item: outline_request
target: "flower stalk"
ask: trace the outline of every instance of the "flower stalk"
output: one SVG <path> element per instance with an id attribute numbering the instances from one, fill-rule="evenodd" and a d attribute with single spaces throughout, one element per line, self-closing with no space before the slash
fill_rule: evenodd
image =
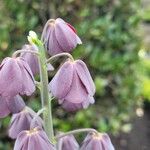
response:
<path id="1" fill-rule="evenodd" d="M 38 56 L 39 54 L 39 53 L 34 51 L 28 50 L 18 50 L 14 52 L 12 56 L 14 58 L 15 58 L 21 53 L 31 53 Z"/>
<path id="2" fill-rule="evenodd" d="M 70 58 L 70 60 L 74 61 L 74 59 L 72 55 L 68 53 L 60 53 L 58 54 L 57 54 L 53 56 L 46 60 L 48 61 L 45 62 L 49 63 L 55 59 L 59 57 L 66 56 L 69 58 Z"/>
<path id="3" fill-rule="evenodd" d="M 45 50 L 42 43 L 40 43 L 36 46 L 38 46 L 39 52 L 39 59 L 40 75 L 40 81 L 41 83 L 40 88 L 41 98 L 42 108 L 45 108 L 45 111 L 43 113 L 44 127 L 48 137 L 49 137 L 50 141 L 53 141 L 54 139 L 53 123 L 52 120 L 51 103 L 52 96 L 50 94 L 48 88 L 48 75 L 47 70 L 46 57 Z"/>
<path id="4" fill-rule="evenodd" d="M 59 135 L 55 137 L 56 140 L 60 140 L 59 139 L 68 135 L 70 135 L 84 132 L 94 133 L 97 134 L 98 133 L 95 129 L 89 128 L 86 128 L 82 129 L 78 129 L 67 132 Z"/>
<path id="5" fill-rule="evenodd" d="M 32 129 L 34 126 L 34 124 L 38 117 L 43 113 L 45 113 L 43 112 L 47 109 L 43 108 L 39 110 L 36 114 L 32 120 L 30 125 L 30 129 Z M 42 123 L 43 123 L 43 122 L 42 121 Z"/>

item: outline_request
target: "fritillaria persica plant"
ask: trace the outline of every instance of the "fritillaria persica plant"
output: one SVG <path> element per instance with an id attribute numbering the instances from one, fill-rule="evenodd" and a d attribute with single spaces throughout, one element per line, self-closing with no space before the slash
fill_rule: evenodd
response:
<path id="1" fill-rule="evenodd" d="M 8 132 L 9 137 L 16 140 L 14 150 L 115 150 L 108 135 L 105 133 L 100 133 L 94 129 L 89 128 L 83 129 L 78 129 L 64 133 L 62 132 L 57 135 L 54 135 L 51 108 L 52 99 L 56 98 L 58 102 L 66 111 L 70 112 L 88 108 L 89 105 L 94 103 L 95 86 L 89 71 L 85 63 L 81 60 L 75 60 L 70 53 L 77 45 L 82 43 L 74 27 L 59 18 L 55 20 L 53 19 L 48 20 L 43 30 L 41 38 L 40 40 L 34 31 L 30 31 L 28 38 L 29 44 L 24 45 L 21 50 L 18 50 L 13 53 L 12 57 L 8 57 L 3 60 L 0 66 L 0 117 L 3 118 L 7 116 L 11 113 L 13 115 Z M 21 95 L 25 95 L 29 96 L 34 93 L 36 87 L 39 88 L 41 96 L 41 108 L 37 113 L 27 106 L 21 97 Z M 62 64 L 53 78 L 49 83 L 48 79 L 48 71 L 53 71 L 54 69 L 51 62 L 62 56 L 67 57 L 66 61 Z M 87 136 L 80 146 L 73 135 L 82 132 L 88 132 Z M 39 74 L 40 78 L 40 81 L 35 81 L 34 76 Z M 47 58 L 49 54 L 51 57 Z"/>

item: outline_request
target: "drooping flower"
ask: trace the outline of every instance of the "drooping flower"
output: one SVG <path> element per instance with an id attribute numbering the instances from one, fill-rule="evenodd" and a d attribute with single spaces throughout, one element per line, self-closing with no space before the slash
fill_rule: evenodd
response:
<path id="1" fill-rule="evenodd" d="M 63 137 L 59 139 L 58 144 L 58 150 L 79 150 L 79 145 L 76 140 L 74 136 L 73 135 L 70 135 Z"/>
<path id="2" fill-rule="evenodd" d="M 64 52 L 71 52 L 77 45 L 78 44 L 82 44 L 82 43 L 80 39 L 77 35 L 75 30 L 74 27 L 67 23 L 63 20 L 60 18 L 55 19 L 57 20 L 51 19 L 46 23 L 46 24 L 43 31 L 42 35 L 42 39 L 44 43 L 46 48 L 51 56 L 52 55 L 53 55 Z"/>
<path id="3" fill-rule="evenodd" d="M 35 128 L 34 128 L 30 130 L 22 131 L 18 136 L 15 143 L 14 150 L 55 150 L 54 146 L 49 140 L 46 134 L 41 128 L 37 127 Z"/>
<path id="4" fill-rule="evenodd" d="M 90 103 L 94 103 L 94 99 L 93 96 L 95 92 L 95 86 L 92 79 L 90 74 L 86 65 L 83 61 L 79 60 L 73 61 L 75 62 L 69 61 L 65 62 L 60 68 L 52 80 L 49 85 L 50 90 L 52 93 L 54 97 L 58 98 L 59 102 L 59 104 L 62 104 L 63 108 L 64 108 L 69 111 L 74 111 L 81 108 L 86 108 L 88 107 Z"/>
<path id="5" fill-rule="evenodd" d="M 24 130 L 29 130 L 31 126 L 31 123 L 36 114 L 33 110 L 28 107 L 25 107 L 21 112 L 13 115 L 11 121 L 10 126 L 8 131 L 9 137 L 13 138 L 11 139 L 16 139 L 19 133 Z M 34 123 L 34 126 L 38 126 L 37 125 L 42 127 L 42 121 L 40 117 L 37 117 L 36 121 L 32 123 Z"/>
<path id="6" fill-rule="evenodd" d="M 35 90 L 34 78 L 31 70 L 29 66 L 25 61 L 24 59 L 20 57 L 16 58 L 12 58 L 8 57 L 4 59 L 0 66 L 0 94 L 3 98 L 4 97 L 10 98 L 15 96 L 19 94 L 22 95 L 28 95 L 28 96 L 32 94 Z"/>
<path id="7" fill-rule="evenodd" d="M 14 113 L 19 113 L 21 111 L 25 108 L 25 104 L 22 98 L 18 95 L 15 96 L 15 97 L 8 99 L 1 96 L 0 97 L 0 118 L 3 118 L 7 116 L 11 113 L 16 114 Z"/>
<path id="8" fill-rule="evenodd" d="M 88 134 L 84 141 L 83 142 L 81 147 L 80 150 L 115 150 L 113 145 L 112 144 L 110 139 L 109 136 L 105 133 L 101 134 L 103 133 L 96 133 L 98 134 L 93 133 L 92 134 Z"/>
<path id="9" fill-rule="evenodd" d="M 21 53 L 21 55 L 20 56 L 24 58 L 24 59 L 28 64 L 30 67 L 33 74 L 34 75 L 38 74 L 39 72 L 39 68 L 38 59 L 36 55 L 35 54 L 27 53 Z M 35 45 L 31 45 L 27 44 L 23 46 L 22 49 L 22 50 L 37 51 L 38 51 L 37 47 Z"/>
<path id="10" fill-rule="evenodd" d="M 20 56 L 24 58 L 24 59 L 28 64 L 29 65 L 31 70 L 33 74 L 34 75 L 39 74 L 40 70 L 37 56 L 35 54 L 24 52 L 23 54 L 22 52 Z M 35 45 L 31 45 L 27 44 L 23 46 L 22 49 L 22 50 L 37 51 L 38 51 L 37 47 Z M 48 69 L 48 71 L 50 71 L 54 70 L 53 66 L 49 63 L 47 67 Z"/>

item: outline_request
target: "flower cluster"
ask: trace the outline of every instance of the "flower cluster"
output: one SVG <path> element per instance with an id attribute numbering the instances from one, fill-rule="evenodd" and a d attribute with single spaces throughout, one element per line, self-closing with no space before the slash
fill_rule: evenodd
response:
<path id="1" fill-rule="evenodd" d="M 43 30 L 41 40 L 39 40 L 36 34 L 30 30 L 28 39 L 30 44 L 25 44 L 22 49 L 15 52 L 12 57 L 8 57 L 3 60 L 0 66 L 0 119 L 8 116 L 11 112 L 12 116 L 8 132 L 9 137 L 16 140 L 14 150 L 80 150 L 115 150 L 108 135 L 100 133 L 93 129 L 86 137 L 81 146 L 80 147 L 73 134 L 77 132 L 71 132 L 71 134 L 63 133 L 58 136 L 54 136 L 50 104 L 53 96 L 58 100 L 58 102 L 65 110 L 70 112 L 88 108 L 89 105 L 94 103 L 95 86 L 90 73 L 85 63 L 81 60 L 74 60 L 71 54 L 69 54 L 77 45 L 82 43 L 73 26 L 59 18 L 55 20 L 51 18 L 46 24 Z M 40 89 L 41 97 L 41 102 L 42 108 L 37 113 L 27 106 L 21 96 L 23 95 L 30 96 L 35 92 L 36 86 Z M 69 57 L 59 68 L 57 72 L 50 82 L 48 82 L 48 71 L 53 71 L 54 69 L 50 62 L 60 56 L 67 56 Z M 39 75 L 41 81 L 35 81 L 34 76 L 38 75 Z M 47 53 L 52 56 L 47 59 Z M 39 117 L 43 112 L 43 118 Z M 18 56 L 19 52 L 21 56 Z"/>

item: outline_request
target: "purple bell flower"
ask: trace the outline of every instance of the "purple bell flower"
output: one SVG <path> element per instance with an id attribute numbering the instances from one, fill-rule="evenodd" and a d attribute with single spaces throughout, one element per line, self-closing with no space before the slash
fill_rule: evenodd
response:
<path id="1" fill-rule="evenodd" d="M 3 118 L 7 116 L 11 113 L 16 114 L 14 113 L 19 113 L 21 111 L 25 108 L 25 104 L 22 98 L 18 95 L 14 97 L 9 99 L 5 98 L 0 96 L 0 118 Z"/>
<path id="2" fill-rule="evenodd" d="M 0 66 L 0 88 L 0 94 L 3 98 L 4 97 L 10 98 L 16 96 L 17 94 L 24 95 L 24 94 L 30 96 L 35 90 L 34 78 L 31 70 L 29 66 L 24 60 L 24 59 L 20 57 L 16 58 L 12 58 L 8 57 L 4 59 Z"/>
<path id="3" fill-rule="evenodd" d="M 20 57 L 23 57 L 26 62 L 27 62 L 30 67 L 31 71 L 32 71 L 33 75 L 35 75 L 39 74 L 40 70 L 37 56 L 33 54 L 29 53 L 21 53 Z M 37 51 L 38 51 L 37 47 L 35 45 L 31 45 L 27 44 L 23 46 L 22 49 L 22 50 Z M 54 70 L 53 66 L 49 63 L 50 64 L 47 64 L 48 71 L 50 71 Z"/>
<path id="4" fill-rule="evenodd" d="M 58 98 L 59 104 L 62 104 L 62 107 L 68 111 L 75 111 L 75 110 L 88 107 L 90 103 L 92 104 L 94 103 L 94 99 L 93 96 L 95 92 L 95 86 L 92 79 L 87 67 L 86 68 L 86 64 L 83 61 L 79 60 L 73 61 L 75 62 L 69 61 L 65 62 L 60 68 L 52 80 L 49 85 L 49 88 L 52 93 L 53 96 L 57 98 Z"/>
<path id="5" fill-rule="evenodd" d="M 84 141 L 83 142 L 81 147 L 80 150 L 115 150 L 113 145 L 112 144 L 110 139 L 108 135 L 105 133 L 104 134 L 100 133 L 94 134 L 96 133 L 91 133 L 93 134 L 88 134 Z"/>
<path id="6" fill-rule="evenodd" d="M 3 118 L 9 115 L 10 113 L 10 111 L 8 107 L 7 102 L 3 99 L 5 98 L 0 97 L 0 118 Z"/>
<path id="7" fill-rule="evenodd" d="M 41 128 L 37 127 L 35 128 L 34 128 L 30 130 L 22 131 L 18 136 L 15 143 L 14 150 L 55 150 L 54 146 L 49 140 L 46 134 Z"/>
<path id="8" fill-rule="evenodd" d="M 31 123 L 36 114 L 33 110 L 28 107 L 24 107 L 26 108 L 19 113 L 13 115 L 11 121 L 10 126 L 8 131 L 9 137 L 13 138 L 11 139 L 16 139 L 19 133 L 24 130 L 29 130 L 31 126 Z M 39 116 L 34 123 L 34 126 L 41 126 L 42 128 L 42 120 Z"/>
<path id="9" fill-rule="evenodd" d="M 46 48 L 51 56 L 52 55 L 53 55 L 64 52 L 71 52 L 77 45 L 78 44 L 82 44 L 82 43 L 79 37 L 77 36 L 76 31 L 71 25 L 67 23 L 63 20 L 60 18 L 55 19 L 57 20 L 51 19 L 46 23 L 46 24 L 43 31 L 42 35 L 42 39 L 44 43 Z"/>
<path id="10" fill-rule="evenodd" d="M 59 139 L 58 144 L 58 150 L 79 150 L 79 145 L 76 140 L 74 136 L 73 135 L 70 135 L 63 137 Z"/>
<path id="11" fill-rule="evenodd" d="M 24 59 L 28 64 L 30 67 L 33 74 L 34 75 L 38 74 L 39 72 L 39 68 L 38 59 L 36 55 L 29 53 L 21 53 L 21 55 L 20 56 L 24 58 Z M 38 51 L 37 47 L 35 45 L 31 45 L 27 44 L 23 46 L 22 49 L 22 50 L 37 51 Z"/>

